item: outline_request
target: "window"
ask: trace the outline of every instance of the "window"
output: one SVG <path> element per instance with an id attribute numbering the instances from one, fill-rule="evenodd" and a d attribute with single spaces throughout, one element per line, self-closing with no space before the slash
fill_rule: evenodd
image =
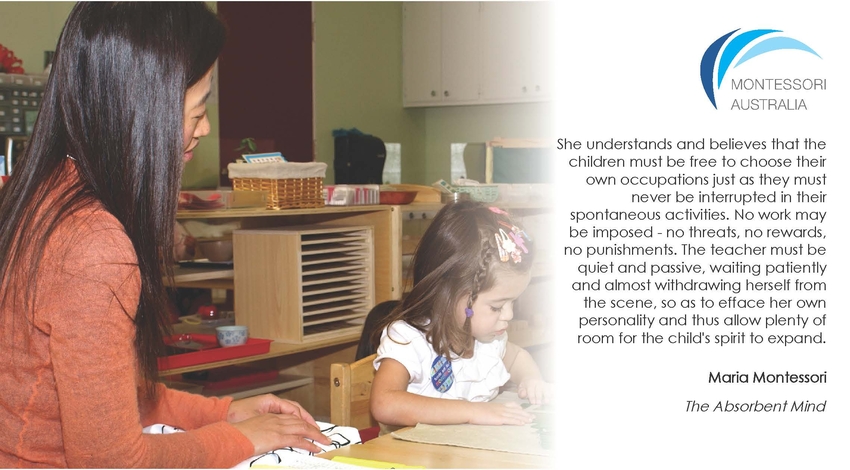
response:
<path id="1" fill-rule="evenodd" d="M 453 143 L 450 145 L 451 151 L 451 182 L 461 178 L 466 178 L 467 172 L 466 166 L 464 160 L 464 153 L 467 143 Z"/>
<path id="2" fill-rule="evenodd" d="M 386 153 L 382 177 L 384 184 L 401 184 L 401 143 L 385 143 Z"/>

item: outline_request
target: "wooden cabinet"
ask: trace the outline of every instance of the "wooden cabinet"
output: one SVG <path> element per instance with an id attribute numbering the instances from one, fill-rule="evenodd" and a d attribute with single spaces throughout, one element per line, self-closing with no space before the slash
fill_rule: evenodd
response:
<path id="1" fill-rule="evenodd" d="M 263 229 L 268 228 L 318 224 L 342 226 L 371 226 L 373 231 L 375 274 L 374 272 L 375 303 L 401 298 L 401 212 L 399 206 L 385 205 L 373 205 L 371 206 L 326 206 L 321 208 L 276 210 L 258 209 L 247 209 L 204 211 L 178 211 L 177 220 L 205 220 L 221 222 L 238 221 L 241 229 Z M 218 289 L 234 289 L 234 269 L 213 269 L 193 268 L 191 269 L 175 269 L 175 283 L 177 287 L 213 288 Z M 233 260 L 236 265 L 240 260 Z"/>
<path id="2" fill-rule="evenodd" d="M 371 227 L 333 227 L 316 225 L 312 226 L 257 230 L 238 230 L 233 233 L 234 255 L 240 261 L 235 266 L 235 285 L 240 294 L 236 299 L 237 324 L 248 326 L 252 336 L 288 343 L 307 343 L 361 332 L 366 315 L 374 305 L 374 249 Z"/>
<path id="3" fill-rule="evenodd" d="M 477 45 L 479 4 L 475 2 L 405 2 L 403 9 L 403 100 L 405 106 L 428 106 L 438 104 L 463 104 L 478 101 L 478 85 L 479 55 Z"/>
<path id="4" fill-rule="evenodd" d="M 403 71 L 404 107 L 507 103 L 545 100 L 549 98 L 549 2 L 529 1 L 525 2 L 405 2 L 403 16 Z"/>

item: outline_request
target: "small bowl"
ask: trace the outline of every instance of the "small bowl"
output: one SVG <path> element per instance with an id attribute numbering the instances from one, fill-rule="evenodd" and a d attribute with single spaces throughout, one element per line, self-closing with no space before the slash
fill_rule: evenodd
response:
<path id="1" fill-rule="evenodd" d="M 409 204 L 413 202 L 418 192 L 416 191 L 386 190 L 388 191 L 380 190 L 380 204 L 399 205 Z"/>
<path id="2" fill-rule="evenodd" d="M 241 326 L 237 325 L 235 326 L 222 326 L 216 327 L 216 334 L 218 342 L 221 347 L 229 347 L 243 345 L 247 343 L 248 337 L 248 330 L 247 326 Z"/>
<path id="3" fill-rule="evenodd" d="M 450 193 L 452 194 L 441 193 L 441 202 L 445 204 L 448 203 L 454 203 L 456 202 L 472 200 L 471 195 L 467 193 L 455 192 Z"/>
<path id="4" fill-rule="evenodd" d="M 197 243 L 202 253 L 209 261 L 216 262 L 224 262 L 231 261 L 233 256 L 233 251 L 232 240 L 198 240 Z"/>

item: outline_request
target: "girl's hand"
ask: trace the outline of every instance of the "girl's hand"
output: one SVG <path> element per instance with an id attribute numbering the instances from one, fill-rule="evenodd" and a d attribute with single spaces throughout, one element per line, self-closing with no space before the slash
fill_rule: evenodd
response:
<path id="1" fill-rule="evenodd" d="M 317 453 L 323 450 L 307 439 L 326 445 L 331 445 L 330 439 L 321 433 L 315 423 L 311 423 L 292 414 L 265 413 L 232 424 L 254 444 L 254 456 L 285 447 L 294 447 Z"/>
<path id="2" fill-rule="evenodd" d="M 475 408 L 469 424 L 490 425 L 522 425 L 531 423 L 535 417 L 530 413 L 524 411 L 520 405 L 516 403 L 503 403 L 486 402 L 482 403 L 471 403 Z"/>
<path id="3" fill-rule="evenodd" d="M 521 382 L 518 387 L 518 396 L 521 398 L 527 398 L 531 404 L 535 405 L 540 404 L 547 404 L 552 400 L 554 393 L 553 386 L 539 379 L 526 379 Z"/>
<path id="4" fill-rule="evenodd" d="M 315 427 L 318 427 L 314 419 L 301 405 L 296 402 L 283 399 L 271 394 L 261 395 L 232 401 L 227 414 L 227 421 L 231 423 L 237 423 L 253 417 L 268 413 L 279 414 L 293 415 L 305 421 Z"/>

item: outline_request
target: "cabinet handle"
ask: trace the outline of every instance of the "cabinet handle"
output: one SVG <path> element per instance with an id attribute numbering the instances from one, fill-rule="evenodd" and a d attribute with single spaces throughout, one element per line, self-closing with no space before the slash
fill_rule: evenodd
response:
<path id="1" fill-rule="evenodd" d="M 538 85 L 535 86 L 535 91 L 539 91 L 538 92 L 540 91 L 540 86 Z"/>
<path id="2" fill-rule="evenodd" d="M 445 97 L 449 97 L 449 92 L 447 89 L 445 92 L 444 90 L 444 95 Z"/>
<path id="3" fill-rule="evenodd" d="M 434 90 L 431 91 L 431 96 L 434 97 L 436 96 L 436 91 Z"/>
<path id="4" fill-rule="evenodd" d="M 522 92 L 525 93 L 527 92 L 527 87 L 525 86 L 522 87 Z"/>

